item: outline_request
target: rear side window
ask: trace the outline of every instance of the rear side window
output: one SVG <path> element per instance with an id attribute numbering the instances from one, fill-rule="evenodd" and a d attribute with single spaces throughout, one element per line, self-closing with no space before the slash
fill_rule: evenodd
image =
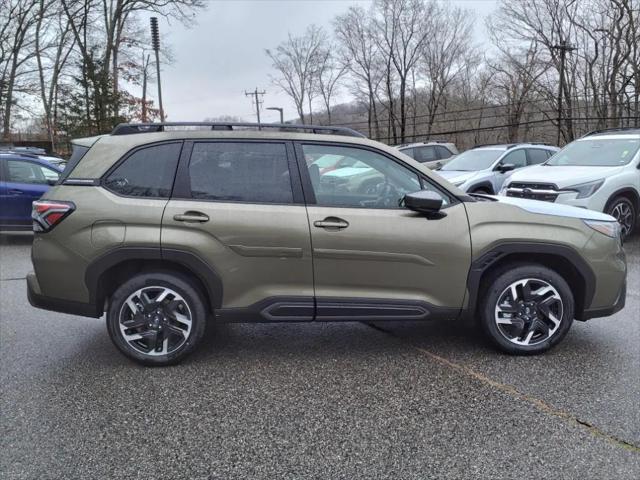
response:
<path id="1" fill-rule="evenodd" d="M 189 174 L 192 198 L 222 201 L 233 201 L 255 203 L 293 203 L 292 188 L 285 145 L 276 143 L 242 142 L 204 142 L 194 144 L 189 166 Z"/>
<path id="2" fill-rule="evenodd" d="M 528 165 L 534 165 L 542 163 L 549 158 L 549 153 L 547 150 L 539 149 L 528 149 Z"/>
<path id="3" fill-rule="evenodd" d="M 147 147 L 137 150 L 128 157 L 111 173 L 107 177 L 104 183 L 105 187 L 120 195 L 139 197 L 166 198 L 170 197 L 182 144 L 180 143 L 161 144 Z"/>
<path id="4" fill-rule="evenodd" d="M 414 148 L 407 148 L 405 149 L 399 150 L 406 155 L 407 155 L 410 157 L 415 159 L 415 157 Z"/>
<path id="5" fill-rule="evenodd" d="M 434 161 L 438 159 L 434 147 L 428 146 L 430 147 L 415 147 L 415 154 L 414 158 L 418 161 L 422 163 L 427 162 Z"/>
<path id="6" fill-rule="evenodd" d="M 45 184 L 51 181 L 58 181 L 58 173 L 53 170 L 38 164 L 30 162 L 15 160 L 7 160 L 7 181 L 12 183 L 35 184 Z"/>

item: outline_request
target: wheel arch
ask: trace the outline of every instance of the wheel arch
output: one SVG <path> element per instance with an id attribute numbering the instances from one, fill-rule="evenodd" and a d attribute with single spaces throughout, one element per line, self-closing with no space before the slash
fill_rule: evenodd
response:
<path id="1" fill-rule="evenodd" d="M 638 192 L 634 188 L 630 187 L 625 187 L 617 190 L 610 194 L 605 205 L 605 211 L 607 210 L 613 201 L 618 197 L 622 196 L 627 198 L 633 203 L 636 210 L 636 214 L 640 214 L 640 196 Z"/>
<path id="2" fill-rule="evenodd" d="M 221 306 L 223 289 L 220 277 L 213 269 L 194 253 L 178 250 L 149 247 L 122 247 L 110 251 L 93 261 L 87 269 L 85 276 L 85 283 L 89 292 L 90 302 L 103 311 L 105 303 L 118 286 L 126 279 L 138 273 L 152 270 L 169 272 L 173 271 L 191 278 L 203 294 L 211 312 Z"/>
<path id="3" fill-rule="evenodd" d="M 591 303 L 595 290 L 595 275 L 590 267 L 572 247 L 558 244 L 542 243 L 504 242 L 491 248 L 472 263 L 467 281 L 468 299 L 466 311 L 468 316 L 472 317 L 476 314 L 483 289 L 488 278 L 499 269 L 505 268 L 511 263 L 535 263 L 540 264 L 555 271 L 563 277 L 572 288 L 574 294 L 575 310 L 575 317 L 579 320 L 584 319 L 584 312 Z"/>
<path id="4" fill-rule="evenodd" d="M 488 190 L 489 194 L 493 194 L 495 193 L 494 188 L 492 184 L 489 180 L 483 180 L 473 184 L 468 188 L 467 189 L 468 192 L 473 192 L 479 189 Z"/>

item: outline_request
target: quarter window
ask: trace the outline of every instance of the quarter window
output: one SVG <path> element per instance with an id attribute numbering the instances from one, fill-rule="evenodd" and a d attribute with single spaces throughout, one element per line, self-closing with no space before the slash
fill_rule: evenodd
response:
<path id="1" fill-rule="evenodd" d="M 425 189 L 430 189 L 442 193 L 425 181 L 424 185 L 416 173 L 383 155 L 364 149 L 342 146 L 318 145 L 304 145 L 303 150 L 311 182 L 318 206 L 329 206 L 377 208 L 399 208 L 401 201 L 405 194 Z M 314 161 L 328 154 L 339 155 L 351 160 L 350 165 L 329 171 L 322 171 Z M 445 204 L 448 200 L 443 196 Z"/>
<path id="2" fill-rule="evenodd" d="M 292 188 L 285 145 L 277 143 L 241 142 L 204 142 L 194 144 L 189 166 L 189 175 L 191 187 L 191 196 L 198 199 L 258 203 L 293 203 Z"/>
<path id="3" fill-rule="evenodd" d="M 136 151 L 127 158 L 107 177 L 104 183 L 105 187 L 121 195 L 140 197 L 165 198 L 170 196 L 182 143 L 171 143 L 151 146 Z"/>

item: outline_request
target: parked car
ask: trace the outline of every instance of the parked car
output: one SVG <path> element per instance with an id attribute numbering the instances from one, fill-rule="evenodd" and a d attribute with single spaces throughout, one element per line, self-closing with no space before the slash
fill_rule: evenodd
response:
<path id="1" fill-rule="evenodd" d="M 566 204 L 608 213 L 617 219 L 621 226 L 623 236 L 628 236 L 637 227 L 640 210 L 640 128 L 619 128 L 593 132 L 569 144 L 546 162 L 536 167 L 518 172 L 513 175 L 501 193 L 513 197 L 528 198 Z"/>
<path id="2" fill-rule="evenodd" d="M 324 174 L 334 170 L 346 167 L 352 166 L 356 161 L 340 155 L 323 155 L 313 161 L 312 163 L 318 166 L 320 174 Z"/>
<path id="3" fill-rule="evenodd" d="M 46 161 L 40 159 L 36 156 L 29 154 L 8 153 L 0 152 L 0 230 L 32 230 L 32 202 L 40 198 L 50 187 L 56 183 L 62 170 Z"/>
<path id="4" fill-rule="evenodd" d="M 422 143 L 415 143 L 399 146 L 398 149 L 403 153 L 423 164 L 432 170 L 443 166 L 459 153 L 457 148 L 454 143 L 438 142 L 424 142 Z"/>
<path id="5" fill-rule="evenodd" d="M 369 321 L 395 320 L 466 319 L 478 322 L 495 345 L 511 354 L 532 354 L 548 350 L 565 336 L 573 321 L 614 314 L 625 305 L 626 266 L 618 222 L 608 214 L 510 197 L 472 197 L 393 148 L 364 138 L 359 133 L 338 127 L 276 126 L 248 129 L 246 124 L 211 124 L 212 130 L 179 129 L 182 124 L 120 125 L 109 135 L 75 141 L 72 158 L 59 183 L 33 205 L 35 239 L 32 249 L 33 272 L 27 275 L 28 299 L 35 307 L 100 318 L 106 310 L 107 330 L 119 351 L 142 364 L 164 365 L 180 361 L 202 341 L 206 322 Z M 318 165 L 307 160 L 333 154 L 361 162 L 379 178 L 375 189 L 325 189 Z"/>
<path id="6" fill-rule="evenodd" d="M 458 187 L 466 192 L 484 194 L 498 194 L 504 182 L 514 171 L 525 167 L 542 163 L 559 150 L 557 147 L 539 144 L 524 144 L 485 145 L 476 147 L 466 151 L 456 157 L 436 172 Z"/>

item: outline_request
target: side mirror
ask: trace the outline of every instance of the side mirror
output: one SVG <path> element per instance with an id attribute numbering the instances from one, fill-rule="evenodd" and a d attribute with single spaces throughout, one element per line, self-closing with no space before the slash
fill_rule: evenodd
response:
<path id="1" fill-rule="evenodd" d="M 413 211 L 428 215 L 438 214 L 443 204 L 443 200 L 441 196 L 435 192 L 426 190 L 422 190 L 417 192 L 406 194 L 403 199 L 405 207 Z"/>
<path id="2" fill-rule="evenodd" d="M 497 166 L 497 170 L 503 173 L 514 170 L 516 168 L 514 164 L 502 164 Z"/>
<path id="3" fill-rule="evenodd" d="M 50 186 L 53 186 L 57 184 L 58 180 L 56 179 L 47 179 L 46 183 Z"/>

